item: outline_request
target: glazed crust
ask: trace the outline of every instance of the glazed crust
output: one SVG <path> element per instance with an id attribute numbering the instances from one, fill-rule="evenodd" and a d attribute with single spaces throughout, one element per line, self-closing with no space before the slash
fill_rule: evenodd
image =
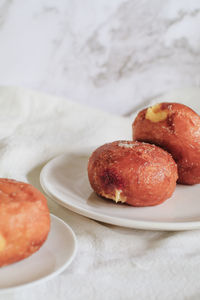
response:
<path id="1" fill-rule="evenodd" d="M 133 140 L 143 141 L 145 142 L 152 143 L 161 147 L 171 153 L 178 166 L 178 183 L 190 185 L 200 183 L 200 116 L 187 106 L 177 103 L 161 103 L 160 110 L 167 112 L 167 117 L 159 122 L 153 122 L 149 119 L 146 118 L 147 114 L 147 109 L 142 110 L 137 116 L 132 126 L 133 132 Z"/>
<path id="2" fill-rule="evenodd" d="M 46 199 L 38 190 L 29 184 L 9 179 L 0 179 L 0 267 L 19 261 L 29 256 L 38 250 L 42 245 L 46 239 L 50 228 L 50 217 Z"/>
<path id="3" fill-rule="evenodd" d="M 157 146 L 144 143 L 128 141 L 116 141 L 102 146 L 95 150 L 89 159 L 88 168 L 88 175 L 90 183 L 94 191 L 99 195 L 113 200 L 116 202 L 124 202 L 133 206 L 150 206 L 160 204 L 172 195 L 176 185 L 177 175 L 177 167 L 170 154 Z"/>

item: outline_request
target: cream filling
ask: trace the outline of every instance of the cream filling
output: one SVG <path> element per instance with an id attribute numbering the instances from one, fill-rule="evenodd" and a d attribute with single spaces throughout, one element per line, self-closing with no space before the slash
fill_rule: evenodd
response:
<path id="1" fill-rule="evenodd" d="M 120 202 L 124 203 L 126 202 L 126 198 L 124 197 L 122 198 L 121 196 L 122 190 L 120 190 L 116 189 L 115 192 L 115 196 L 108 194 L 102 193 L 102 196 L 106 198 L 112 199 L 113 200 L 117 203 Z"/>
<path id="2" fill-rule="evenodd" d="M 6 241 L 2 234 L 0 234 L 0 252 L 4 250 L 6 245 Z"/>
<path id="3" fill-rule="evenodd" d="M 145 118 L 151 121 L 152 122 L 156 122 L 154 123 L 158 122 L 163 121 L 167 118 L 168 114 L 168 110 L 167 109 L 161 110 L 161 104 L 160 103 L 153 106 L 148 108 L 146 112 Z"/>

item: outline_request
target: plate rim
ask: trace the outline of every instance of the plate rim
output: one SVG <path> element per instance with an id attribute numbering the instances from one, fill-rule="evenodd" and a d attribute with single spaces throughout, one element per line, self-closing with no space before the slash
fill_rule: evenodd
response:
<path id="1" fill-rule="evenodd" d="M 68 260 L 60 267 L 55 271 L 54 271 L 47 275 L 33 281 L 6 288 L 0 288 L 0 294 L 2 294 L 15 291 L 17 290 L 18 291 L 26 288 L 33 287 L 38 284 L 43 283 L 49 280 L 63 272 L 72 262 L 74 259 L 77 253 L 77 239 L 75 234 L 71 227 L 63 220 L 55 215 L 51 213 L 50 214 L 51 219 L 57 220 L 55 221 L 59 223 L 60 223 L 67 228 L 71 235 L 73 242 L 73 251 L 69 260 Z M 15 262 L 20 264 L 20 261 L 17 262 Z M 37 250 L 40 251 L 40 250 L 41 249 Z M 45 240 L 45 242 L 44 245 L 46 242 Z"/>
<path id="2" fill-rule="evenodd" d="M 123 218 L 115 217 L 101 214 L 93 211 L 91 212 L 84 208 L 79 207 L 75 205 L 72 205 L 68 202 L 64 202 L 49 191 L 45 184 L 44 175 L 48 168 L 51 163 L 62 158 L 66 157 L 71 151 L 67 153 L 56 156 L 47 162 L 42 169 L 40 173 L 40 183 L 46 195 L 50 197 L 54 201 L 64 207 L 76 213 L 84 216 L 91 219 L 105 223 L 122 227 L 130 228 L 135 229 L 149 230 L 168 231 L 182 231 L 189 230 L 200 229 L 200 221 L 176 222 L 165 222 L 149 221 L 131 220 L 127 220 Z"/>

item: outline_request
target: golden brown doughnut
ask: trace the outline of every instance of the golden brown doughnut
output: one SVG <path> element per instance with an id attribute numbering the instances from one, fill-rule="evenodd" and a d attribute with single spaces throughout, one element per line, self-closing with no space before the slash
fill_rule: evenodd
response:
<path id="1" fill-rule="evenodd" d="M 200 116 L 187 106 L 177 103 L 160 103 L 140 111 L 132 125 L 133 133 L 133 140 L 143 141 L 145 142 L 152 143 L 161 147 L 171 153 L 178 166 L 178 173 L 179 177 L 178 182 L 184 184 L 193 184 L 200 183 Z"/>
<path id="2" fill-rule="evenodd" d="M 176 185 L 177 175 L 177 168 L 176 164 L 169 153 L 156 146 L 145 143 L 129 141 L 118 141 L 106 144 L 96 149 L 91 156 L 88 163 L 88 175 L 91 186 L 98 195 L 114 200 L 116 202 L 121 202 L 129 204 L 133 206 L 150 206 L 160 204 L 172 195 Z"/>
<path id="3" fill-rule="evenodd" d="M 46 239 L 50 228 L 50 217 L 46 199 L 43 194 L 34 187 L 29 184 L 9 179 L 1 179 L 0 180 L 0 267 L 19 261 L 31 255 L 39 249 Z"/>

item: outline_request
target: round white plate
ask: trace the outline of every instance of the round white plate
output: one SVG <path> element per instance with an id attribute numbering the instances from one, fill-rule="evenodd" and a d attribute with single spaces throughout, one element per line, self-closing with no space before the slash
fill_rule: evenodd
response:
<path id="1" fill-rule="evenodd" d="M 46 164 L 41 173 L 40 180 L 42 186 L 45 192 L 57 202 L 65 207 L 75 212 L 96 220 L 120 226 L 142 229 L 159 230 L 187 230 L 200 228 L 200 185 L 189 186 L 177 185 L 176 189 L 172 197 L 160 205 L 152 207 L 132 207 L 125 204 L 116 204 L 112 201 L 107 200 L 97 196 L 92 190 L 88 181 L 87 174 L 87 165 L 90 152 L 86 154 L 69 153 L 65 155 L 57 157 Z"/>
<path id="2" fill-rule="evenodd" d="M 19 262 L 0 268 L 0 293 L 4 292 L 8 292 L 38 283 L 43 282 L 49 279 L 63 271 L 72 261 L 75 256 L 76 252 L 76 239 L 75 235 L 70 227 L 64 222 L 60 219 L 53 215 L 51 215 L 51 227 L 50 232 L 47 239 L 43 245 L 38 252 L 27 258 Z"/>

